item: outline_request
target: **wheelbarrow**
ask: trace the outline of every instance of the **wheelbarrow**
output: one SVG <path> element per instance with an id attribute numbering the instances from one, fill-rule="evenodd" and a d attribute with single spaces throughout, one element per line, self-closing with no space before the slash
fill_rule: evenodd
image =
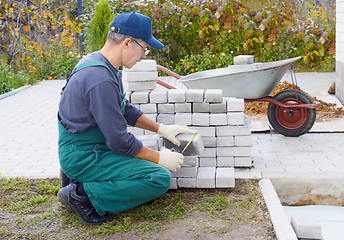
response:
<path id="1" fill-rule="evenodd" d="M 182 83 L 189 89 L 222 89 L 224 97 L 230 97 L 243 98 L 245 102 L 269 102 L 267 113 L 270 125 L 279 133 L 286 136 L 296 137 L 305 134 L 311 129 L 315 122 L 316 118 L 316 109 L 320 106 L 320 102 L 314 102 L 304 93 L 298 90 L 295 74 L 292 70 L 293 63 L 302 58 L 300 57 L 278 61 L 263 63 L 257 63 L 241 65 L 231 65 L 225 68 L 216 69 L 198 72 L 185 76 L 181 76 L 158 64 L 158 69 L 175 78 Z M 287 70 L 291 70 L 294 89 L 289 89 L 281 91 L 274 96 L 269 95 L 282 78 Z M 157 83 L 169 89 L 175 88 L 158 79 Z"/>

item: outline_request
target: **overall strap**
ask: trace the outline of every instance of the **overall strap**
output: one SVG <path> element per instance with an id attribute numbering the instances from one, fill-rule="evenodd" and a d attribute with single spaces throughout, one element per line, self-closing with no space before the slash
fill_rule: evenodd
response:
<path id="1" fill-rule="evenodd" d="M 69 80 L 73 74 L 87 67 L 96 66 L 102 66 L 108 69 L 108 70 L 111 74 L 115 80 L 117 84 L 119 84 L 116 76 L 109 66 L 105 63 L 101 61 L 90 61 L 79 64 L 77 67 L 76 66 L 66 80 L 66 84 L 65 85 L 62 89 L 61 95 L 64 90 L 66 86 L 67 85 Z M 121 95 L 122 95 L 121 89 L 120 91 Z"/>
<path id="2" fill-rule="evenodd" d="M 90 61 L 82 63 L 76 67 L 76 72 L 81 70 L 87 67 L 96 66 L 102 66 L 108 69 L 109 72 L 111 73 L 115 80 L 118 85 L 118 81 L 116 76 L 109 66 L 105 63 L 101 61 Z"/>

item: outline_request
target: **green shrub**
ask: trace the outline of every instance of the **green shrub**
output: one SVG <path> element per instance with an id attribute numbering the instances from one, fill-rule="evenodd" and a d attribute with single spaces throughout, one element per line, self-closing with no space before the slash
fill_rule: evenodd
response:
<path id="1" fill-rule="evenodd" d="M 101 0 L 96 4 L 95 8 L 95 12 L 94 15 L 91 20 L 87 29 L 87 34 L 86 45 L 89 52 L 91 52 L 99 50 L 102 48 L 106 41 L 110 21 L 113 19 L 113 14 L 111 11 L 108 0 Z"/>
<path id="2" fill-rule="evenodd" d="M 209 47 L 204 47 L 202 54 L 189 55 L 179 61 L 174 67 L 175 72 L 181 75 L 187 75 L 195 72 L 213 69 L 218 68 L 226 67 L 229 65 L 233 64 L 233 56 L 230 52 L 226 52 L 214 53 L 210 51 Z"/>
<path id="3" fill-rule="evenodd" d="M 2 59 L 0 61 L 0 94 L 2 94 L 8 92 L 12 90 L 20 87 L 24 85 L 33 83 L 34 81 L 26 74 L 20 72 L 16 73 L 14 73 L 6 62 Z"/>
<path id="4" fill-rule="evenodd" d="M 134 10 L 149 16 L 152 20 L 153 34 L 165 44 L 165 48 L 161 50 L 152 49 L 152 54 L 159 63 L 177 70 L 181 60 L 193 55 L 202 55 L 205 47 L 209 47 L 211 53 L 215 55 L 222 52 L 230 53 L 234 56 L 244 54 L 254 55 L 256 61 L 265 62 L 300 56 L 302 56 L 302 60 L 297 66 L 298 70 L 303 71 L 325 70 L 334 71 L 335 53 L 335 8 L 326 9 L 310 4 L 300 10 L 295 1 L 276 0 L 276 1 L 263 0 L 259 2 L 248 0 L 239 1 L 235 0 L 224 1 L 220 0 L 199 1 L 193 2 L 182 0 L 160 1 L 154 2 L 147 0 L 136 2 L 120 1 L 113 2 L 112 7 L 115 13 L 119 13 L 126 9 Z"/>

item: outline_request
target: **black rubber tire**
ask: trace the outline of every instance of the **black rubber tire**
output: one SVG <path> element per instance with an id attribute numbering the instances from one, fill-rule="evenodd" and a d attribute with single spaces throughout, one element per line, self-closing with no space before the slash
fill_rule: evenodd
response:
<path id="1" fill-rule="evenodd" d="M 61 187 L 64 187 L 70 184 L 71 181 L 66 175 L 60 167 L 60 179 Z"/>
<path id="2" fill-rule="evenodd" d="M 267 113 L 269 121 L 272 127 L 279 133 L 286 136 L 295 137 L 302 135 L 308 132 L 313 126 L 315 122 L 316 118 L 316 110 L 308 108 L 283 108 L 271 103 L 269 103 L 268 109 Z M 288 89 L 280 92 L 272 98 L 284 104 L 292 103 L 293 104 L 301 103 L 305 104 L 309 104 L 313 103 L 311 99 L 304 93 L 300 91 L 296 91 L 292 89 Z M 297 92 L 297 98 L 295 97 Z"/>

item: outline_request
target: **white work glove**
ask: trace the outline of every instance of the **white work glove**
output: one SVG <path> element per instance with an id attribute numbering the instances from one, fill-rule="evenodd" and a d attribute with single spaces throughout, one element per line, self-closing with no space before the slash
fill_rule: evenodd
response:
<path id="1" fill-rule="evenodd" d="M 166 168 L 171 171 L 175 172 L 176 170 L 180 168 L 183 163 L 184 156 L 181 154 L 176 152 L 172 152 L 171 150 L 165 148 L 159 152 L 159 160 L 158 164 Z"/>
<path id="2" fill-rule="evenodd" d="M 158 133 L 179 147 L 180 145 L 180 140 L 179 142 L 176 138 L 177 135 L 181 133 L 187 133 L 194 134 L 198 133 L 194 130 L 190 129 L 186 126 L 176 125 L 164 125 L 161 123 L 159 128 L 157 132 Z"/>

